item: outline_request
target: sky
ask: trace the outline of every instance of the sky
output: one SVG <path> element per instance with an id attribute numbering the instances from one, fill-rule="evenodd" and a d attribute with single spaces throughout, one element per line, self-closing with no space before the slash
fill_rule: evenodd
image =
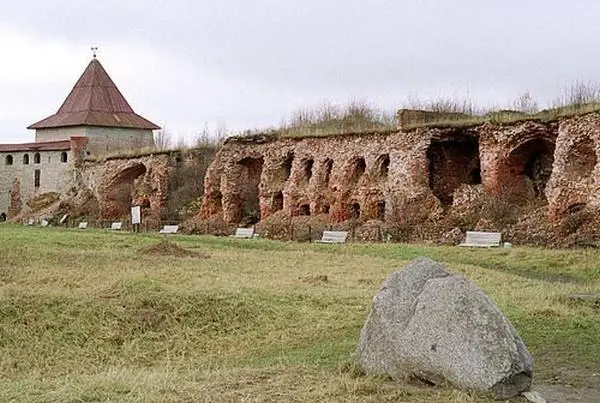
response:
<path id="1" fill-rule="evenodd" d="M 25 127 L 56 112 L 93 56 L 89 47 L 98 46 L 98 58 L 136 112 L 165 128 L 174 139 L 183 138 L 189 142 L 206 127 L 236 131 L 274 127 L 299 109 L 359 101 L 390 112 L 414 100 L 449 98 L 468 99 L 484 107 L 508 107 L 524 90 L 532 93 L 543 108 L 574 81 L 600 82 L 600 2 L 589 0 L 325 0 L 51 0 L 0 0 L 0 143 L 33 142 L 34 133 Z"/>

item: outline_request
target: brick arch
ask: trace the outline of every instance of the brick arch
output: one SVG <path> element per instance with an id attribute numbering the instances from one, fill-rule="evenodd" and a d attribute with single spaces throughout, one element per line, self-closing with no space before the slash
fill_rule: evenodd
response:
<path id="1" fill-rule="evenodd" d="M 235 211 L 233 211 L 232 221 L 238 222 L 245 221 L 245 224 L 253 224 L 259 221 L 261 217 L 260 200 L 260 186 L 264 163 L 264 159 L 261 155 L 257 157 L 246 157 L 236 163 L 236 170 L 239 174 L 237 178 L 239 185 L 240 192 L 237 196 L 237 203 L 235 203 Z"/>
<path id="2" fill-rule="evenodd" d="M 546 136 L 530 136 L 506 152 L 504 157 L 505 163 L 505 176 L 502 182 L 503 187 L 502 191 L 512 198 L 518 199 L 534 197 L 539 197 L 544 198 L 546 185 L 551 175 L 554 161 L 555 140 Z"/>
<path id="3" fill-rule="evenodd" d="M 452 205 L 454 191 L 463 184 L 474 185 L 481 183 L 481 171 L 479 153 L 479 137 L 458 131 L 445 137 L 432 139 L 426 152 L 428 167 L 428 179 L 429 187 L 437 198 L 445 205 Z"/>
<path id="4" fill-rule="evenodd" d="M 117 219 L 129 216 L 132 202 L 134 186 L 134 181 L 139 177 L 147 173 L 148 169 L 143 163 L 135 162 L 131 162 L 122 169 L 112 175 L 103 181 L 99 187 L 100 213 L 101 218 L 108 219 Z"/>

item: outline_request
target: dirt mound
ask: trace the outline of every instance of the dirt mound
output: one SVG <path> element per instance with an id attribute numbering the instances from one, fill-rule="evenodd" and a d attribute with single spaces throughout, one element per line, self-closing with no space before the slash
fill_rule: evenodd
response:
<path id="1" fill-rule="evenodd" d="M 210 256 L 193 251 L 185 249 L 174 243 L 163 239 L 160 243 L 143 248 L 139 252 L 145 255 L 164 256 L 187 257 L 203 258 L 207 258 Z"/>
<path id="2" fill-rule="evenodd" d="M 299 277 L 298 280 L 303 283 L 311 284 L 315 285 L 324 284 L 329 282 L 328 276 L 326 275 L 314 275 L 316 276 L 311 276 Z"/>

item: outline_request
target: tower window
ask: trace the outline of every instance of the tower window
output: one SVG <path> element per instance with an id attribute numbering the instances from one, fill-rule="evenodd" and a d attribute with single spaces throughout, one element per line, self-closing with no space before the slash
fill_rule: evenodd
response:
<path id="1" fill-rule="evenodd" d="M 37 168 L 34 172 L 34 186 L 35 188 L 39 188 L 40 186 L 40 181 L 41 171 L 38 169 Z"/>
<path id="2" fill-rule="evenodd" d="M 36 164 L 40 164 L 41 162 L 41 158 L 39 153 L 35 153 L 34 156 L 34 163 Z"/>
<path id="3" fill-rule="evenodd" d="M 13 165 L 13 156 L 11 155 L 7 155 L 5 161 L 5 165 Z"/>
<path id="4" fill-rule="evenodd" d="M 28 154 L 24 154 L 23 159 L 23 163 L 24 165 L 28 165 L 29 163 L 29 156 Z"/>
<path id="5" fill-rule="evenodd" d="M 66 152 L 62 152 L 61 154 L 61 158 L 60 158 L 62 163 L 66 163 L 68 159 L 68 156 Z"/>

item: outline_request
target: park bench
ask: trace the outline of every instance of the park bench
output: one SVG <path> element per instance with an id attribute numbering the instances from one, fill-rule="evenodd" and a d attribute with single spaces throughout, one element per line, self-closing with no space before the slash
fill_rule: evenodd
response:
<path id="1" fill-rule="evenodd" d="M 120 231 L 122 228 L 122 222 L 113 222 L 111 225 L 110 229 L 113 230 Z"/>
<path id="2" fill-rule="evenodd" d="M 44 227 L 50 226 L 49 225 L 49 221 L 48 221 L 44 219 L 44 220 L 41 221 L 41 226 Z"/>
<path id="3" fill-rule="evenodd" d="M 35 222 L 34 223 L 34 219 L 31 218 L 23 223 L 25 224 L 23 225 L 28 226 L 33 226 Z"/>
<path id="4" fill-rule="evenodd" d="M 159 232 L 159 233 L 164 234 L 174 234 L 178 232 L 179 228 L 179 226 L 177 225 L 165 225 Z"/>
<path id="5" fill-rule="evenodd" d="M 323 243 L 345 243 L 347 238 L 348 232 L 346 231 L 324 231 L 321 239 L 316 242 Z"/>
<path id="6" fill-rule="evenodd" d="M 470 231 L 466 231 L 466 237 L 465 242 L 460 244 L 459 246 L 464 247 L 501 247 L 501 233 L 495 232 L 488 232 Z"/>
<path id="7" fill-rule="evenodd" d="M 252 227 L 250 228 L 237 228 L 234 236 L 232 237 L 237 238 L 250 239 L 254 237 L 254 228 Z"/>
<path id="8" fill-rule="evenodd" d="M 87 229 L 88 225 L 88 222 L 80 222 L 78 226 L 78 229 Z"/>

